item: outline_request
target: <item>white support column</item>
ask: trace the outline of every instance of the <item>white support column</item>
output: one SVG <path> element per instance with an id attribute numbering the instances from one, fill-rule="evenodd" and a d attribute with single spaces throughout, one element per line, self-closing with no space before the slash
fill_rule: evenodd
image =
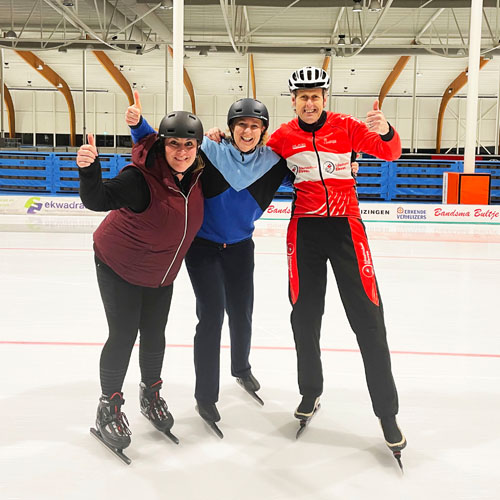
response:
<path id="1" fill-rule="evenodd" d="M 497 101 L 496 105 L 497 105 L 496 113 L 495 136 L 495 155 L 499 155 L 499 148 L 500 126 L 500 68 L 499 66 L 498 84 L 497 97 Z"/>
<path id="2" fill-rule="evenodd" d="M 82 55 L 82 114 L 82 130 L 83 136 L 82 138 L 83 144 L 87 144 L 86 116 L 86 49 L 84 48 Z"/>
<path id="3" fill-rule="evenodd" d="M 414 56 L 413 78 L 412 95 L 412 105 L 411 126 L 410 149 L 411 154 L 415 152 L 415 133 L 416 111 L 417 77 L 417 56 Z"/>
<path id="4" fill-rule="evenodd" d="M 168 112 L 168 91 L 169 87 L 168 82 L 168 60 L 169 56 L 168 45 L 165 45 L 165 92 L 164 96 L 165 100 L 164 107 L 164 114 L 165 116 Z"/>
<path id="5" fill-rule="evenodd" d="M 475 169 L 475 153 L 477 129 L 478 97 L 479 73 L 479 68 L 481 36 L 482 12 L 483 0 L 472 0 L 471 4 L 469 38 L 469 54 L 468 77 L 468 95 L 467 100 L 466 123 L 465 153 L 464 158 L 464 173 L 474 173 Z"/>
<path id="6" fill-rule="evenodd" d="M 329 94 L 328 105 L 328 109 L 329 111 L 333 111 L 332 106 L 332 96 L 333 76 L 333 50 L 332 50 L 330 58 L 330 86 L 328 90 Z"/>
<path id="7" fill-rule="evenodd" d="M 3 47 L 0 51 L 0 138 L 3 138 L 5 136 L 4 131 L 4 50 Z"/>
<path id="8" fill-rule="evenodd" d="M 184 30 L 184 0 L 174 0 L 173 5 L 173 110 L 178 111 L 183 109 L 183 96 L 184 92 L 183 85 L 183 64 L 184 48 L 183 44 Z"/>
<path id="9" fill-rule="evenodd" d="M 113 93 L 113 118 L 114 116 L 113 125 L 113 148 L 115 149 L 115 153 L 116 153 L 117 143 L 117 112 L 116 93 Z"/>
<path id="10" fill-rule="evenodd" d="M 36 147 L 36 128 L 37 130 L 36 123 L 36 116 L 37 108 L 36 95 L 36 91 L 32 91 L 32 121 L 33 141 L 33 146 Z"/>
<path id="11" fill-rule="evenodd" d="M 57 100 L 56 96 L 57 92 L 53 92 L 53 101 L 52 105 L 53 113 L 53 148 L 55 148 L 57 143 L 56 138 L 56 124 L 57 126 L 56 119 L 56 100 Z"/>

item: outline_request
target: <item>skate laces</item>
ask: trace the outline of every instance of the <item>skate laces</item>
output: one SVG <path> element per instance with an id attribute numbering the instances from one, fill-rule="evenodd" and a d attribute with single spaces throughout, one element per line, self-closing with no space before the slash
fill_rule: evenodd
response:
<path id="1" fill-rule="evenodd" d="M 105 419 L 106 425 L 108 425 L 117 433 L 124 435 L 130 435 L 132 434 L 129 427 L 129 423 L 127 418 L 125 414 L 121 410 L 121 406 L 125 401 L 123 398 L 121 393 L 115 392 L 109 399 L 109 409 L 105 413 Z M 112 401 L 118 397 L 118 402 Z"/>
<path id="2" fill-rule="evenodd" d="M 129 427 L 129 423 L 125 413 L 121 412 L 115 413 L 115 417 L 110 424 L 117 432 L 123 435 L 132 435 L 131 431 Z"/>
<path id="3" fill-rule="evenodd" d="M 158 420 L 167 420 L 169 412 L 168 411 L 168 407 L 164 399 L 160 397 L 158 391 L 154 395 L 154 399 L 150 400 L 150 413 L 155 415 Z"/>

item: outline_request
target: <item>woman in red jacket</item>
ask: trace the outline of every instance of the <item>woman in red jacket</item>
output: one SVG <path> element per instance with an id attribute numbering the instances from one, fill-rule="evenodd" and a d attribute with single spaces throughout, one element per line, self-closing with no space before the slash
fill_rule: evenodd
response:
<path id="1" fill-rule="evenodd" d="M 161 374 L 165 345 L 165 329 L 173 291 L 173 283 L 186 253 L 203 220 L 203 196 L 199 179 L 204 165 L 198 153 L 204 135 L 200 119 L 190 113 L 179 111 L 164 116 L 157 134 L 148 135 L 135 146 L 132 153 L 132 164 L 127 166 L 113 179 L 103 182 L 98 154 L 93 136 L 89 134 L 89 144 L 81 147 L 77 156 L 80 178 L 80 196 L 86 207 L 92 210 L 110 212 L 94 233 L 94 247 L 98 283 L 109 327 L 109 336 L 100 357 L 100 377 L 102 392 L 97 411 L 96 428 L 92 433 L 127 463 L 128 459 L 120 452 L 130 444 L 130 433 L 127 420 L 121 409 L 123 402 L 122 386 L 138 331 L 141 331 L 139 355 L 141 373 L 140 396 L 141 411 L 155 427 L 177 441 L 170 431 L 173 424 L 173 418 L 159 393 L 162 383 Z"/>

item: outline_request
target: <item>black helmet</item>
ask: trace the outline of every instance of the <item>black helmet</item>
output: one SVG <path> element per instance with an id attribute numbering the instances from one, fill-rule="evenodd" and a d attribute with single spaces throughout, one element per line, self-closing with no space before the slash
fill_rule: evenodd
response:
<path id="1" fill-rule="evenodd" d="M 227 117 L 227 123 L 229 127 L 232 120 L 241 117 L 249 117 L 261 119 L 266 130 L 269 124 L 269 114 L 265 105 L 261 102 L 255 99 L 249 98 L 244 98 L 233 103 L 229 109 Z"/>
<path id="2" fill-rule="evenodd" d="M 161 121 L 158 132 L 159 137 L 165 138 L 169 137 L 186 138 L 194 138 L 201 144 L 203 137 L 203 125 L 198 117 L 191 113 L 183 111 L 174 111 L 167 114 Z"/>

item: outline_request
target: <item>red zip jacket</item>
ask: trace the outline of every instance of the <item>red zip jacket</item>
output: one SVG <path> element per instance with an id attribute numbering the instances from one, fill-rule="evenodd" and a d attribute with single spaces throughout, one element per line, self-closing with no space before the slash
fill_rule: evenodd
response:
<path id="1" fill-rule="evenodd" d="M 292 217 L 318 217 L 347 216 L 360 217 L 359 206 L 355 191 L 355 183 L 351 173 L 350 161 L 351 151 L 364 152 L 385 160 L 391 161 L 397 159 L 401 154 L 401 144 L 399 136 L 394 128 L 391 140 L 383 140 L 379 134 L 370 131 L 364 123 L 349 115 L 326 112 L 326 121 L 323 114 L 319 121 L 325 120 L 323 125 L 310 125 L 310 133 L 302 129 L 297 118 L 283 125 L 272 134 L 267 143 L 275 152 L 286 159 L 288 167 L 295 175 L 295 197 L 292 210 Z"/>
<path id="2" fill-rule="evenodd" d="M 96 256 L 128 282 L 137 285 L 148 287 L 168 286 L 173 282 L 180 268 L 183 259 L 202 223 L 203 217 L 203 198 L 200 181 L 201 170 L 193 175 L 188 193 L 184 195 L 176 183 L 163 154 L 158 154 L 154 161 L 145 162 L 148 154 L 155 154 L 153 145 L 157 138 L 155 133 L 145 138 L 133 148 L 132 157 L 133 166 L 142 172 L 150 190 L 151 202 L 144 212 L 137 213 L 127 208 L 121 208 L 110 212 L 94 233 L 94 247 Z"/>

